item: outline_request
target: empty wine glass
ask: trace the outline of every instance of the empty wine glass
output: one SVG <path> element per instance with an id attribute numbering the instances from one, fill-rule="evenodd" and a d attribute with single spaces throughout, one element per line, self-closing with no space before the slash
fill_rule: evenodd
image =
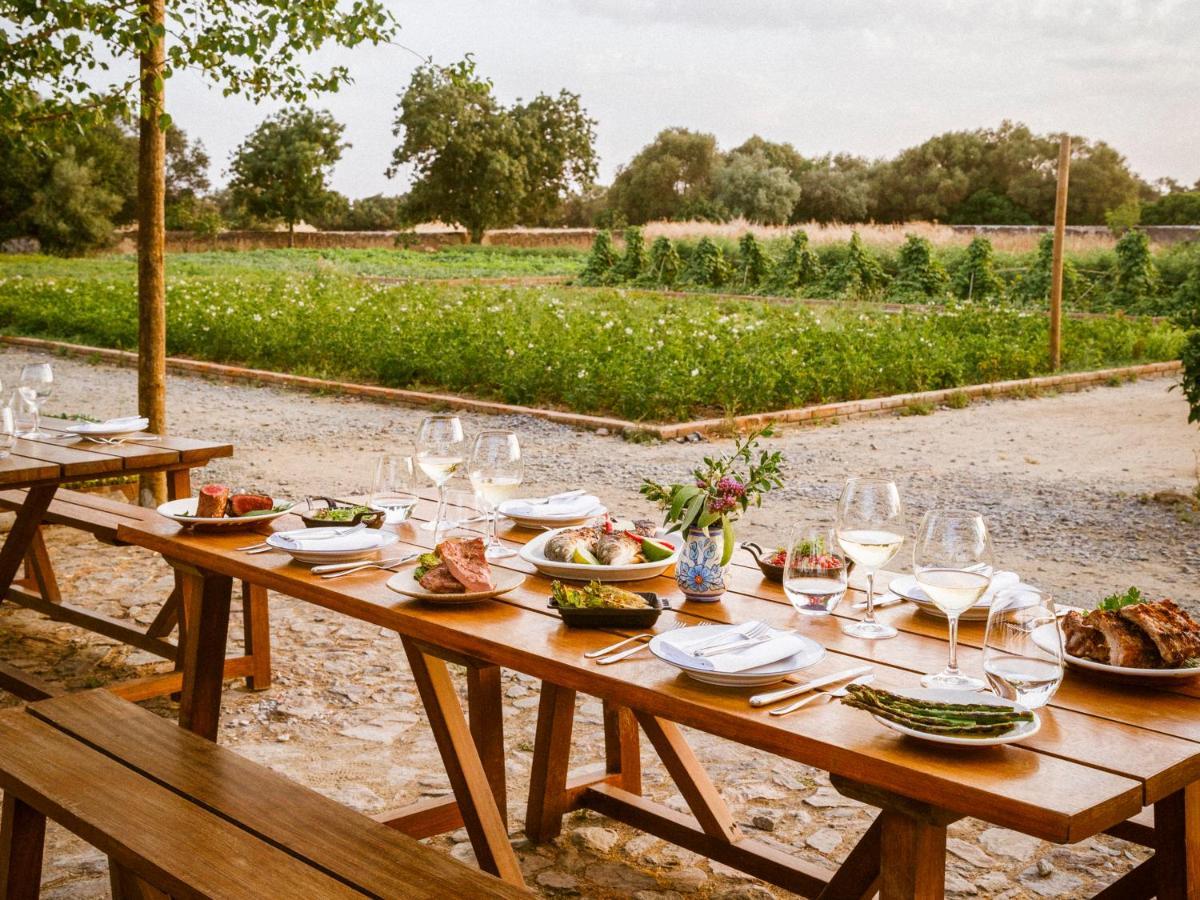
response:
<path id="1" fill-rule="evenodd" d="M 488 536 L 486 558 L 502 558 L 515 555 L 515 551 L 506 547 L 498 540 L 496 532 L 497 509 L 500 503 L 512 497 L 520 486 L 523 476 L 523 466 L 518 438 L 512 431 L 493 430 L 481 432 L 474 440 L 468 470 L 470 481 L 483 511 L 488 517 Z"/>
<path id="2" fill-rule="evenodd" d="M 840 497 L 837 511 L 836 538 L 844 553 L 867 573 L 867 607 L 865 620 L 843 626 L 844 634 L 870 640 L 893 638 L 898 633 L 896 629 L 876 621 L 874 615 L 874 581 L 876 572 L 895 556 L 903 542 L 904 512 L 897 486 L 888 479 L 854 477 L 847 480 Z"/>
<path id="3" fill-rule="evenodd" d="M 43 402 L 50 397 L 54 381 L 52 369 L 49 363 L 39 363 L 24 366 L 21 371 L 18 387 L 19 394 L 32 409 L 33 415 L 33 425 L 30 431 L 22 435 L 29 438 L 44 439 L 54 437 L 49 433 L 40 430 L 40 409 Z"/>
<path id="4" fill-rule="evenodd" d="M 1031 709 L 1045 706 L 1056 692 L 1063 679 L 1064 663 L 1062 639 L 1053 602 L 1049 596 L 1033 588 L 1022 587 L 998 591 L 990 607 L 986 629 L 983 656 L 983 667 L 988 684 L 997 695 Z"/>
<path id="5" fill-rule="evenodd" d="M 414 464 L 411 456 L 387 454 L 380 457 L 376 463 L 368 505 L 373 509 L 385 512 L 384 524 L 397 524 L 407 521 L 418 501 L 414 493 Z"/>
<path id="6" fill-rule="evenodd" d="M 10 405 L 0 406 L 0 459 L 7 458 L 15 446 L 17 438 L 17 429 L 14 411 Z"/>
<path id="7" fill-rule="evenodd" d="M 465 448 L 465 438 L 461 420 L 454 415 L 437 415 L 424 418 L 418 432 L 416 462 L 424 474 L 434 483 L 438 490 L 438 507 L 434 520 L 421 526 L 425 530 L 432 530 L 436 534 L 443 523 L 446 505 L 446 483 L 464 462 Z"/>
<path id="8" fill-rule="evenodd" d="M 924 687 L 966 690 L 978 690 L 984 687 L 983 681 L 963 674 L 957 666 L 957 636 L 959 616 L 978 602 L 990 585 L 993 573 L 993 553 L 987 526 L 982 515 L 970 510 L 937 509 L 928 511 L 922 521 L 914 548 L 913 565 L 916 582 L 949 621 L 949 657 L 947 667 L 940 673 L 922 677 Z"/>
<path id="9" fill-rule="evenodd" d="M 824 616 L 831 614 L 844 595 L 847 584 L 847 563 L 844 554 L 839 547 L 833 529 L 795 526 L 792 531 L 783 574 L 783 585 L 785 593 L 795 609 L 803 615 Z"/>

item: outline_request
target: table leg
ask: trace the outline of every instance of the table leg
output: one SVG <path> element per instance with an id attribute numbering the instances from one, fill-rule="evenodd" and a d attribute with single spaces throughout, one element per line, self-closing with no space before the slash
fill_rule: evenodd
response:
<path id="1" fill-rule="evenodd" d="M 208 572 L 184 571 L 184 578 L 194 582 L 183 591 L 184 602 L 190 606 L 185 615 L 187 624 L 183 646 L 183 686 L 180 704 L 180 726 L 215 742 L 218 730 L 232 589 L 231 577 Z"/>
<path id="2" fill-rule="evenodd" d="M 46 817 L 10 792 L 5 792 L 0 823 L 0 896 L 12 900 L 36 900 L 40 895 L 43 851 Z"/>
<path id="3" fill-rule="evenodd" d="M 0 602 L 6 596 L 34 540 L 45 513 L 57 490 L 57 485 L 43 485 L 30 488 L 0 551 Z"/>
<path id="4" fill-rule="evenodd" d="M 1200 783 L 1195 782 L 1154 804 L 1154 825 L 1155 841 L 1153 862 L 1157 881 L 1157 897 L 1161 900 L 1195 900 L 1200 897 Z"/>
<path id="5" fill-rule="evenodd" d="M 574 715 L 576 692 L 547 682 L 542 682 L 526 819 L 526 834 L 532 842 L 540 843 L 553 839 L 561 832 L 562 817 L 566 811 L 564 802 Z"/>
<path id="6" fill-rule="evenodd" d="M 469 728 L 477 751 L 492 789 L 493 795 L 507 831 L 507 802 L 502 691 L 500 667 L 491 665 L 467 667 L 467 697 Z"/>
<path id="7" fill-rule="evenodd" d="M 642 794 L 640 745 L 637 721 L 631 710 L 605 700 L 603 706 L 606 760 L 605 765 L 606 774 L 610 776 L 621 776 L 614 783 L 630 793 Z"/>
<path id="8" fill-rule="evenodd" d="M 187 498 L 191 496 L 190 469 L 185 469 L 172 470 L 167 472 L 167 491 L 169 500 Z"/>
<path id="9" fill-rule="evenodd" d="M 415 642 L 404 637 L 403 644 L 466 829 L 481 868 L 519 886 L 524 886 L 524 881 L 489 779 L 444 661 L 424 653 Z"/>
<path id="10" fill-rule="evenodd" d="M 880 900 L 941 900 L 944 896 L 946 853 L 946 826 L 918 820 L 900 812 L 884 809 L 879 815 L 881 830 L 881 845 Z"/>

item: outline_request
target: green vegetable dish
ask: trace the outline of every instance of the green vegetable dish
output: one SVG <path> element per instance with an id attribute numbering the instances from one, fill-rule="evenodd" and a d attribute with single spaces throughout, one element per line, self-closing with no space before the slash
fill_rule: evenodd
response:
<path id="1" fill-rule="evenodd" d="M 437 553 L 432 551 L 420 555 L 418 559 L 418 564 L 413 574 L 414 579 L 419 582 L 428 571 L 442 564 L 442 559 Z"/>
<path id="2" fill-rule="evenodd" d="M 623 589 L 593 581 L 583 588 L 568 587 L 555 580 L 552 585 L 552 595 L 555 602 L 560 608 L 604 608 L 637 609 L 649 608 L 651 604 L 641 595 Z"/>
<path id="3" fill-rule="evenodd" d="M 346 522 L 351 521 L 358 515 L 368 515 L 374 512 L 369 506 L 355 506 L 320 509 L 310 514 L 311 518 L 325 521 L 338 522 Z"/>
<path id="4" fill-rule="evenodd" d="M 1033 721 L 1035 716 L 1029 711 L 994 705 L 945 703 L 914 699 L 883 690 L 875 690 L 865 685 L 849 685 L 848 693 L 841 702 L 917 731 L 938 735 L 986 738 L 1006 734 L 1019 724 Z"/>

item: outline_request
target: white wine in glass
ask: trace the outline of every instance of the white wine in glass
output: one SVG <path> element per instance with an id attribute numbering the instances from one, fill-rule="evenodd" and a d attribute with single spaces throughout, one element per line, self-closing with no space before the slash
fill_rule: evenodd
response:
<path id="1" fill-rule="evenodd" d="M 926 512 L 914 545 L 913 568 L 916 581 L 937 608 L 946 615 L 949 623 L 949 658 L 947 667 L 941 672 L 922 677 L 924 687 L 964 690 L 980 690 L 985 686 L 981 680 L 963 674 L 957 666 L 957 636 L 959 616 L 978 602 L 990 586 L 994 569 L 990 535 L 982 515 L 971 510 L 937 509 Z"/>
<path id="2" fill-rule="evenodd" d="M 847 556 L 867 573 L 867 609 L 865 619 L 844 626 L 843 630 L 847 635 L 869 640 L 887 639 L 896 636 L 898 630 L 875 620 L 874 599 L 874 583 L 876 572 L 896 555 L 904 540 L 904 511 L 897 486 L 891 480 L 876 478 L 849 478 L 839 498 L 835 533 L 839 545 Z"/>
<path id="3" fill-rule="evenodd" d="M 504 546 L 499 540 L 496 532 L 497 508 L 500 503 L 514 496 L 523 479 L 523 464 L 519 442 L 516 434 L 510 431 L 491 430 L 482 432 L 475 438 L 468 467 L 469 478 L 478 500 L 488 518 L 488 539 L 485 554 L 488 558 L 502 558 L 515 555 L 515 551 Z"/>
<path id="4" fill-rule="evenodd" d="M 461 420 L 453 415 L 428 416 L 421 422 L 416 443 L 416 463 L 421 470 L 438 488 L 438 506 L 434 520 L 421 526 L 425 530 L 433 530 L 435 537 L 444 523 L 446 503 L 446 484 L 465 460 L 466 442 Z"/>

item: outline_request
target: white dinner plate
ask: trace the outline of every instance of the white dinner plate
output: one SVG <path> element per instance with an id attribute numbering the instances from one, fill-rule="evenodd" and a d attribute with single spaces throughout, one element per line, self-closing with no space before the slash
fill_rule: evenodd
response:
<path id="1" fill-rule="evenodd" d="M 915 577 L 909 573 L 894 577 L 888 586 L 890 591 L 914 603 L 920 612 L 946 620 L 946 614 L 940 610 L 917 583 Z M 987 621 L 992 598 L 986 596 L 960 615 L 960 621 Z M 1003 589 L 1008 590 L 1037 590 L 1022 582 Z"/>
<path id="2" fill-rule="evenodd" d="M 528 515 L 520 515 L 506 511 L 503 503 L 499 508 L 499 513 L 521 527 L 540 528 L 555 528 L 585 524 L 591 520 L 604 516 L 607 512 L 607 508 L 599 503 L 584 515 L 562 516 Z"/>
<path id="3" fill-rule="evenodd" d="M 335 550 L 313 549 L 311 546 L 302 550 L 287 546 L 276 532 L 267 537 L 265 542 L 270 546 L 288 553 L 297 562 L 307 564 L 332 564 L 364 560 L 376 556 L 380 550 L 399 541 L 398 535 L 393 532 L 379 529 L 364 529 L 354 533 L 356 544 L 353 548 L 345 548 Z M 316 533 L 329 530 L 325 528 L 308 529 Z"/>
<path id="4" fill-rule="evenodd" d="M 149 425 L 149 419 L 142 417 L 127 417 L 103 422 L 80 422 L 65 427 L 65 431 L 84 436 L 103 438 L 110 438 L 133 434 L 144 431 Z"/>
<path id="5" fill-rule="evenodd" d="M 1064 649 L 1063 656 L 1066 663 L 1072 666 L 1120 677 L 1144 679 L 1177 679 L 1194 678 L 1200 676 L 1200 668 L 1137 668 L 1116 666 L 1068 654 Z M 1061 623 L 1046 623 L 1034 630 L 1031 636 L 1034 642 L 1040 648 L 1053 654 L 1054 638 L 1050 629 L 1058 627 L 1061 633 Z M 1065 634 L 1062 638 L 1065 647 Z"/>
<path id="6" fill-rule="evenodd" d="M 1035 711 L 1032 721 L 1019 723 L 1007 733 L 995 736 L 975 737 L 960 735 L 940 735 L 916 730 L 876 715 L 872 716 L 882 725 L 907 736 L 930 742 L 951 745 L 977 747 L 994 746 L 1021 741 L 1033 736 L 1040 730 L 1041 720 Z M 961 690 L 915 688 L 895 690 L 894 693 L 914 699 L 947 703 L 974 704 L 1021 709 L 1025 709 L 1015 703 L 992 694 Z"/>
<path id="7" fill-rule="evenodd" d="M 639 580 L 660 575 L 676 563 L 683 545 L 683 537 L 677 532 L 655 536 L 674 545 L 676 551 L 666 560 L 614 566 L 581 564 L 549 560 L 545 557 L 544 548 L 547 542 L 560 532 L 568 529 L 556 529 L 538 536 L 521 548 L 519 556 L 537 568 L 539 572 L 550 577 L 570 580 L 612 582 Z"/>
<path id="8" fill-rule="evenodd" d="M 183 525 L 202 530 L 235 530 L 252 528 L 265 522 L 269 522 L 291 512 L 295 504 L 291 502 L 277 499 L 273 502 L 279 509 L 242 516 L 234 516 L 215 518 L 199 518 L 194 515 L 198 500 L 197 496 L 165 502 L 156 508 L 158 513 Z"/>
<path id="9" fill-rule="evenodd" d="M 665 633 L 655 636 L 648 646 L 652 654 L 698 681 L 719 686 L 742 687 L 756 687 L 775 683 L 792 674 L 819 662 L 825 656 L 825 648 L 818 643 L 800 635 L 805 647 L 793 655 L 772 663 L 735 673 L 716 672 L 699 666 L 689 666 L 678 657 L 664 652 L 662 646 Z M 689 640 L 699 640 L 709 635 L 715 636 L 731 629 L 729 625 L 705 625 L 689 627 L 686 631 Z"/>
<path id="10" fill-rule="evenodd" d="M 486 591 L 455 593 L 438 593 L 426 590 L 415 578 L 412 571 L 403 571 L 391 577 L 387 583 L 388 588 L 403 595 L 436 604 L 453 605 L 472 603 L 492 598 L 509 592 L 524 583 L 525 575 L 511 570 L 492 568 L 493 589 Z"/>

